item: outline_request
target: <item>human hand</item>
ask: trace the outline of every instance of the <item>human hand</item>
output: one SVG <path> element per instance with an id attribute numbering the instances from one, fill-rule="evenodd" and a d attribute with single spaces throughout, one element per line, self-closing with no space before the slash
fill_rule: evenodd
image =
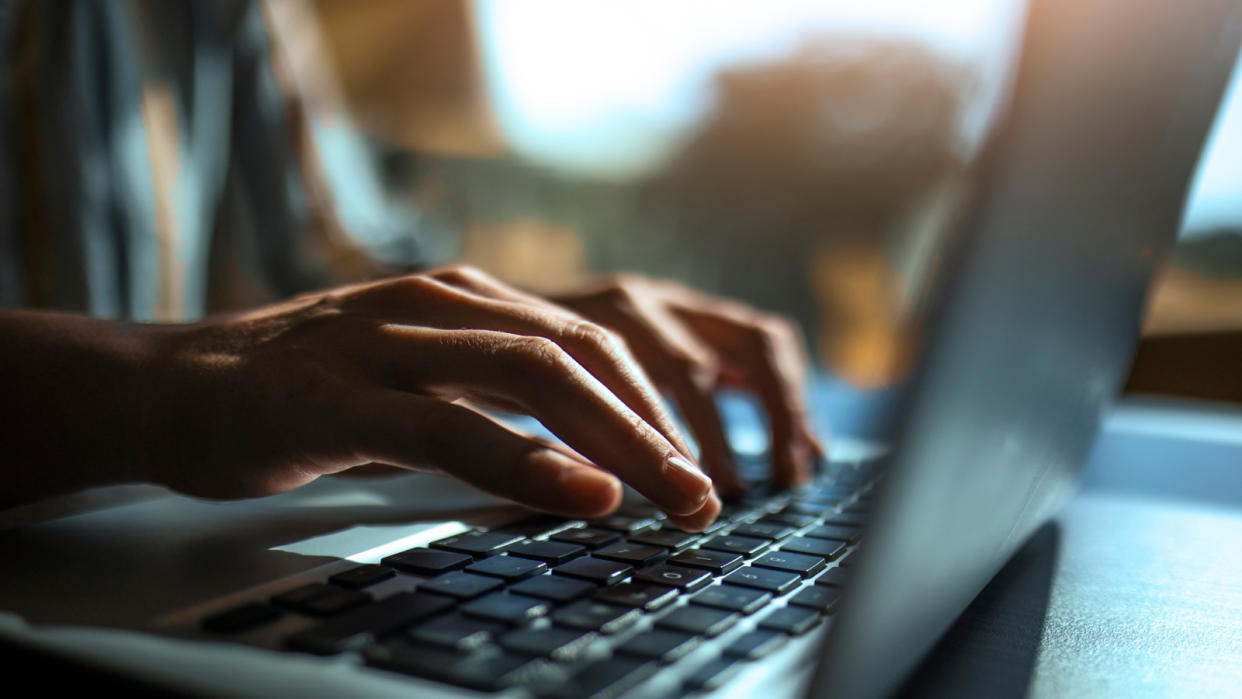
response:
<path id="1" fill-rule="evenodd" d="M 615 509 L 621 496 L 619 479 L 633 486 L 685 529 L 700 530 L 715 520 L 721 505 L 636 359 L 616 335 L 566 309 L 518 292 L 474 269 L 453 267 L 427 273 L 311 294 L 253 312 L 207 319 L 195 325 L 155 327 L 145 330 L 142 345 L 148 383 L 143 390 L 145 444 L 140 470 L 145 478 L 193 495 L 226 498 L 273 494 L 369 462 L 416 470 L 442 472 L 524 505 L 571 516 L 597 516 Z M 535 416 L 571 448 L 553 446 L 513 432 L 462 402 Z"/>
<path id="2" fill-rule="evenodd" d="M 734 301 L 711 297 L 673 282 L 648 279 L 622 274 L 588 289 L 554 298 L 557 302 L 620 334 L 657 385 L 670 393 L 700 445 L 702 462 L 721 493 L 732 497 L 742 488 L 713 395 L 720 386 L 742 389 L 757 394 L 769 418 L 774 480 L 778 486 L 789 487 L 806 481 L 811 476 L 816 459 L 825 453 L 809 423 L 801 393 L 806 364 L 801 336 L 796 326 L 783 317 L 756 310 Z"/>

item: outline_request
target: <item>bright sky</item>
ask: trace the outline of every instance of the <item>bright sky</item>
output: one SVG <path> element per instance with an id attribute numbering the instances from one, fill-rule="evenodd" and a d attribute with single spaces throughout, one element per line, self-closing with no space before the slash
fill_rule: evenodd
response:
<path id="1" fill-rule="evenodd" d="M 712 105 L 711 78 L 722 66 L 782 56 L 813 34 L 849 32 L 911 38 L 981 68 L 981 86 L 961 125 L 965 144 L 974 143 L 994 106 L 1008 60 L 1019 5 L 1012 1 L 978 0 L 773 0 L 727 3 L 716 0 L 627 0 L 623 2 L 593 2 L 582 0 L 475 0 L 490 95 L 507 139 L 519 153 L 535 161 L 586 175 L 624 177 L 640 174 L 659 163 Z M 1197 178 L 1185 220 L 1191 230 L 1242 222 L 1242 81 L 1238 69 Z"/>

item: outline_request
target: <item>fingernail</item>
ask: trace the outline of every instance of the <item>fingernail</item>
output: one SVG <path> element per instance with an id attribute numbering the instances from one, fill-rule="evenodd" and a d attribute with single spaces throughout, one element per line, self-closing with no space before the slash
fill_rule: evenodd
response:
<path id="1" fill-rule="evenodd" d="M 712 493 L 712 480 L 686 459 L 678 454 L 672 452 L 666 459 L 665 475 L 674 488 L 688 501 L 692 503 L 693 507 L 687 508 L 687 513 L 694 512 L 700 507 Z"/>

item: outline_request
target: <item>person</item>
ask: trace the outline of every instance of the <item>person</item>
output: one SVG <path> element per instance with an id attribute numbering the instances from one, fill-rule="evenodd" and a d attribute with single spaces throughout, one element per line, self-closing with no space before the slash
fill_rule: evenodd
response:
<path id="1" fill-rule="evenodd" d="M 0 505 L 10 506 L 89 486 L 150 481 L 199 498 L 243 498 L 273 494 L 370 463 L 442 473 L 533 508 L 576 517 L 601 516 L 619 506 L 622 482 L 631 485 L 688 531 L 707 528 L 740 484 L 711 394 L 721 385 L 751 390 L 763 403 L 771 424 L 774 479 L 785 487 L 806 481 L 823 450 L 809 425 L 801 391 L 806 365 L 800 332 L 785 319 L 669 282 L 622 275 L 549 299 L 525 293 L 470 267 L 453 266 L 310 291 L 332 277 L 324 261 L 356 260 L 312 206 L 306 140 L 297 138 L 297 105 L 282 88 L 259 5 L 247 3 L 81 3 L 53 0 L 38 3 L 0 2 L 0 44 L 7 59 L 0 98 L 0 192 L 0 362 L 0 442 L 5 446 Z M 251 309 L 206 315 L 195 322 L 168 322 L 210 311 L 222 270 L 226 278 L 264 279 L 265 288 L 288 299 Z M 556 445 L 514 432 L 488 417 L 487 408 L 534 415 L 564 442 Z M 701 449 L 697 458 L 661 401 L 660 389 L 672 396 Z"/>

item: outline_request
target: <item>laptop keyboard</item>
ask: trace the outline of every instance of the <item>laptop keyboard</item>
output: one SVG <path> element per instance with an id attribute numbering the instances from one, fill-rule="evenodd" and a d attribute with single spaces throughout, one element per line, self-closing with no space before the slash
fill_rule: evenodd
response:
<path id="1" fill-rule="evenodd" d="M 486 692 L 522 686 L 538 696 L 618 696 L 669 666 L 683 670 L 682 692 L 717 689 L 748 662 L 764 658 L 793 638 L 817 629 L 836 610 L 852 554 L 859 544 L 878 471 L 872 464 L 830 465 L 816 481 L 793 492 L 751 496 L 725 507 L 718 521 L 701 535 L 677 530 L 650 506 L 630 506 L 613 516 L 589 522 L 540 516 L 490 530 L 474 530 L 385 557 L 380 564 L 366 564 L 213 614 L 200 623 L 212 635 L 240 637 L 293 616 L 315 620 L 280 638 L 286 649 L 319 655 L 358 654 L 369 666 Z M 722 652 L 694 667 L 680 668 L 700 645 L 721 636 Z M 406 578 L 407 589 L 378 598 L 368 588 Z"/>

